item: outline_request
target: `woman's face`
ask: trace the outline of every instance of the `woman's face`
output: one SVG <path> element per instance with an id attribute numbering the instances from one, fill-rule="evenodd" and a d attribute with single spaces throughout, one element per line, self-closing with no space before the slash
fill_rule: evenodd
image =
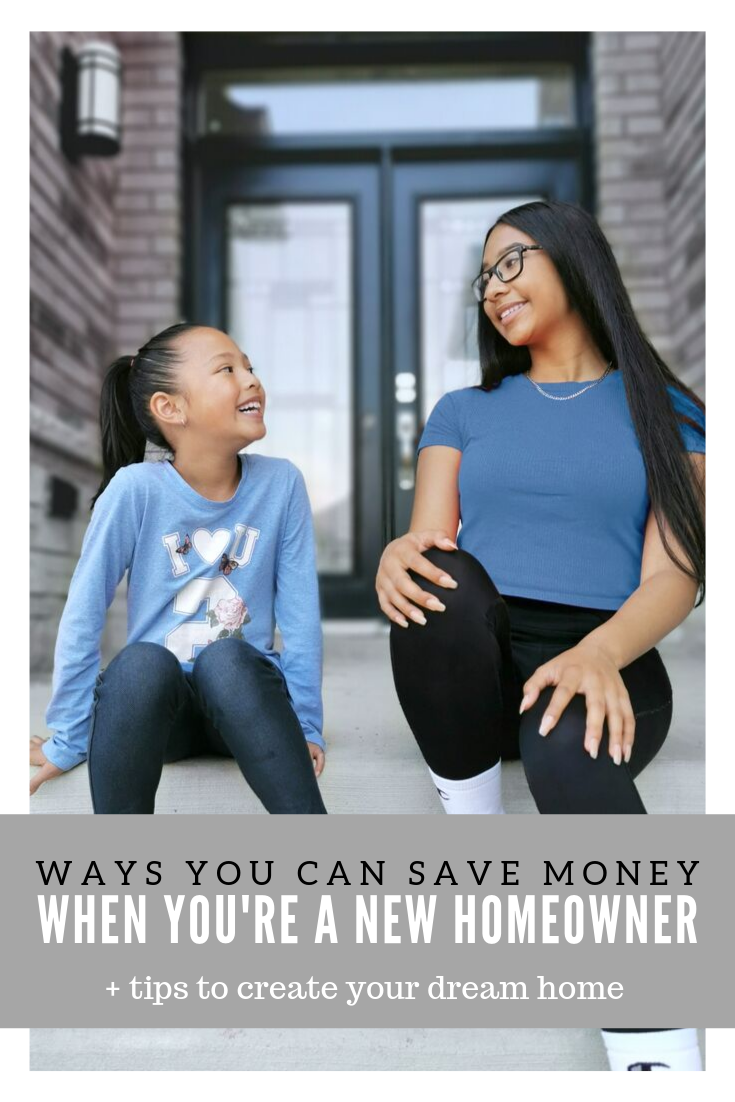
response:
<path id="1" fill-rule="evenodd" d="M 503 284 L 494 272 L 486 287 L 483 305 L 485 313 L 493 326 L 513 346 L 540 344 L 571 310 L 564 287 L 554 265 L 544 249 L 523 252 L 523 269 L 520 275 Z M 509 225 L 499 224 L 492 230 L 485 245 L 482 261 L 482 271 L 495 264 L 514 244 L 536 245 L 536 241 L 526 233 Z M 505 310 L 522 303 L 522 307 L 503 317 Z"/>
<path id="2" fill-rule="evenodd" d="M 264 389 L 248 358 L 228 335 L 216 329 L 203 327 L 186 335 L 179 371 L 180 390 L 187 431 L 215 437 L 220 442 L 227 440 L 241 448 L 265 435 L 264 411 L 266 398 Z"/>

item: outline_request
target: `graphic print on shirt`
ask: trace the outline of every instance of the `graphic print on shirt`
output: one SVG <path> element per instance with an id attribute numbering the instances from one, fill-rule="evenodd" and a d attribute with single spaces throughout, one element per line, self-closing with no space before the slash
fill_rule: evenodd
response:
<path id="1" fill-rule="evenodd" d="M 233 570 L 237 569 L 238 565 L 239 565 L 237 561 L 228 557 L 227 553 L 223 553 L 220 560 L 219 570 L 226 575 L 229 575 Z"/>
<path id="2" fill-rule="evenodd" d="M 196 648 L 201 648 L 217 640 L 230 637 L 243 639 L 242 627 L 251 620 L 247 606 L 233 584 L 224 576 L 240 566 L 245 566 L 251 561 L 255 544 L 260 535 L 260 530 L 241 524 L 235 524 L 232 554 L 226 551 L 233 537 L 230 529 L 221 528 L 212 532 L 205 528 L 196 529 L 191 537 L 187 533 L 182 544 L 179 531 L 166 534 L 161 539 L 168 552 L 174 578 L 190 572 L 190 567 L 184 557 L 192 548 L 207 565 L 218 563 L 218 573 L 215 577 L 193 578 L 178 591 L 173 603 L 173 613 L 188 618 L 166 634 L 165 645 L 182 662 L 193 662 L 196 655 Z M 205 608 L 201 619 L 193 619 L 203 604 Z"/>
<path id="3" fill-rule="evenodd" d="M 174 576 L 178 576 L 189 573 L 189 567 L 184 558 L 191 548 L 191 542 L 188 532 L 182 544 L 178 531 L 163 536 L 162 541 L 170 557 Z"/>
<path id="4" fill-rule="evenodd" d="M 225 528 L 217 529 L 213 533 L 203 527 L 195 531 L 192 540 L 194 548 L 202 559 L 210 565 L 216 563 L 231 541 L 231 532 Z"/>
<path id="5" fill-rule="evenodd" d="M 247 565 L 251 560 L 255 544 L 260 535 L 260 530 L 239 523 L 235 525 L 235 540 L 231 557 L 238 565 L 243 566 Z M 241 542 L 242 546 L 238 552 Z"/>

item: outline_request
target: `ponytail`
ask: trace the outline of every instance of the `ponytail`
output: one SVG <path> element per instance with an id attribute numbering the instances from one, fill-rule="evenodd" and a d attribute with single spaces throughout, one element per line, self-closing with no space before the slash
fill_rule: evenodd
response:
<path id="1" fill-rule="evenodd" d="M 134 359 L 123 357 L 114 361 L 103 380 L 100 403 L 100 422 L 102 449 L 103 477 L 101 484 L 91 503 L 91 508 L 120 468 L 145 459 L 146 438 L 135 416 L 129 388 L 130 375 Z"/>
<path id="2" fill-rule="evenodd" d="M 171 393 L 177 390 L 176 366 L 181 355 L 175 339 L 199 326 L 187 323 L 180 323 L 169 327 L 153 337 L 132 357 L 121 357 L 112 363 L 103 380 L 100 403 L 100 419 L 103 478 L 97 492 L 91 500 L 91 509 L 118 470 L 127 465 L 144 461 L 147 442 L 170 451 L 170 445 L 163 435 L 150 410 L 150 398 L 158 391 Z"/>

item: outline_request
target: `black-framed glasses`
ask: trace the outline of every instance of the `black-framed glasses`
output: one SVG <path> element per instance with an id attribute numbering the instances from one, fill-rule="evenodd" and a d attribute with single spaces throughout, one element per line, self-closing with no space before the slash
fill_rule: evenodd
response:
<path id="1" fill-rule="evenodd" d="M 471 286 L 476 299 L 480 302 L 484 301 L 485 291 L 492 276 L 495 273 L 501 282 L 506 283 L 516 278 L 523 271 L 523 252 L 542 249 L 541 245 L 519 245 L 514 247 L 501 257 L 496 264 L 483 271 L 472 282 Z"/>

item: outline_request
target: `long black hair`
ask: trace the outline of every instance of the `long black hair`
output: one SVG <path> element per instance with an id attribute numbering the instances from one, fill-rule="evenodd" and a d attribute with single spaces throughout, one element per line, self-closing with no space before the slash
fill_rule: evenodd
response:
<path id="1" fill-rule="evenodd" d="M 170 449 L 170 445 L 161 432 L 149 408 L 150 399 L 156 391 L 175 392 L 177 388 L 176 368 L 182 351 L 177 345 L 177 339 L 200 326 L 188 323 L 179 323 L 169 327 L 155 335 L 132 356 L 119 357 L 111 364 L 103 380 L 100 403 L 100 422 L 103 466 L 103 477 L 99 488 L 91 501 L 91 509 L 119 468 L 144 460 L 147 441 L 161 448 Z"/>
<path id="2" fill-rule="evenodd" d="M 572 308 L 578 313 L 602 355 L 622 373 L 629 408 L 646 467 L 649 496 L 664 547 L 672 561 L 699 584 L 697 606 L 705 597 L 705 534 L 702 491 L 693 468 L 684 451 L 677 421 L 684 422 L 704 437 L 703 429 L 696 421 L 674 411 L 666 386 L 673 386 L 704 412 L 702 399 L 672 373 L 644 333 L 636 317 L 612 249 L 594 217 L 580 206 L 551 199 L 526 203 L 504 213 L 488 231 L 484 243 L 499 223 L 521 230 L 542 246 L 557 270 Z M 493 327 L 480 302 L 478 312 L 478 341 L 483 390 L 497 388 L 505 377 L 528 371 L 532 364 L 528 346 L 513 346 Z M 664 519 L 690 562 L 682 562 L 665 538 Z"/>

